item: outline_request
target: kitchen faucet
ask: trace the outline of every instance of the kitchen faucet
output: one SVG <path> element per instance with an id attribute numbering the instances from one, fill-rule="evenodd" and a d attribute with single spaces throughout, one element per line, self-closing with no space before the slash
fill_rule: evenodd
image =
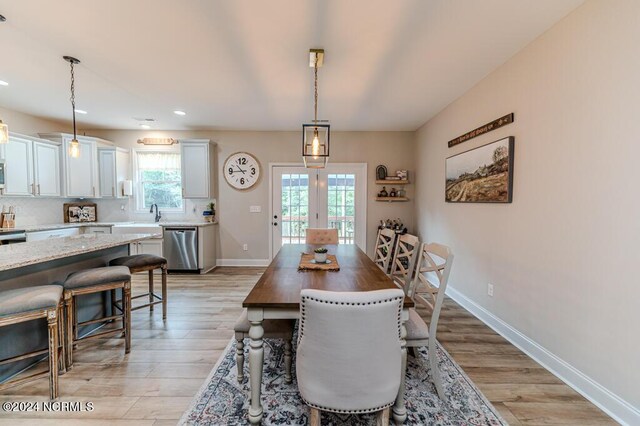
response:
<path id="1" fill-rule="evenodd" d="M 154 203 L 155 204 L 152 204 L 150 209 L 150 213 L 153 213 L 154 208 L 154 206 L 156 211 L 155 220 L 156 223 L 160 221 L 161 217 L 161 214 L 158 208 L 158 205 Z"/>

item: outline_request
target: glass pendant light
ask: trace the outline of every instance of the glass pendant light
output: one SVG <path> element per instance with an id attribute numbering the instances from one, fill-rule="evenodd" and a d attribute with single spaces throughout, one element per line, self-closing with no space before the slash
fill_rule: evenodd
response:
<path id="1" fill-rule="evenodd" d="M 329 155 L 330 131 L 330 124 L 320 124 L 320 120 L 318 120 L 318 68 L 322 66 L 324 57 L 324 49 L 310 49 L 310 61 L 309 65 L 314 68 L 314 119 L 312 124 L 303 124 L 302 154 L 305 167 L 310 168 L 324 168 L 327 163 Z"/>
<path id="2" fill-rule="evenodd" d="M 80 155 L 80 148 L 79 143 L 77 139 L 76 120 L 75 95 L 75 86 L 74 65 L 80 63 L 80 60 L 70 56 L 63 56 L 64 60 L 70 63 L 71 83 L 70 87 L 71 93 L 70 102 L 71 100 L 73 123 L 73 138 L 70 142 L 68 148 L 68 153 L 70 157 L 74 158 L 78 158 Z"/>

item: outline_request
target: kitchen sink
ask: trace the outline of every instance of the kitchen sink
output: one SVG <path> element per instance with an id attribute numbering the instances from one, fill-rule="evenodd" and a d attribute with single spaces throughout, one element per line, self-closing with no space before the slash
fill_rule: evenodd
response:
<path id="1" fill-rule="evenodd" d="M 125 223 L 123 224 L 117 224 L 112 227 L 112 234 L 134 234 L 138 233 L 149 234 L 160 234 L 153 238 L 162 238 L 162 229 L 160 225 L 156 223 Z"/>

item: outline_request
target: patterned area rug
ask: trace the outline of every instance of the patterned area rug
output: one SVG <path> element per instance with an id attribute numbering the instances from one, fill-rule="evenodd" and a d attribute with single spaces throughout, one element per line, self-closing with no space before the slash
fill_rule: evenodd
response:
<path id="1" fill-rule="evenodd" d="M 416 357 L 408 356 L 408 363 L 406 383 L 406 403 L 408 414 L 406 425 L 508 425 L 505 421 L 444 349 L 438 343 L 438 357 L 447 400 L 441 402 L 429 377 L 427 348 L 420 348 Z M 235 356 L 235 339 L 229 345 L 180 421 L 179 425 L 248 425 L 249 390 L 248 377 L 248 339 L 245 343 L 244 383 L 238 383 Z M 264 366 L 262 388 L 262 400 L 264 412 L 262 425 L 304 425 L 308 423 L 309 410 L 300 398 L 295 379 L 295 354 L 293 365 L 294 383 L 286 384 L 284 378 L 284 343 L 280 340 L 264 339 Z M 348 426 L 375 425 L 375 415 L 340 415 L 322 412 L 322 425 Z"/>

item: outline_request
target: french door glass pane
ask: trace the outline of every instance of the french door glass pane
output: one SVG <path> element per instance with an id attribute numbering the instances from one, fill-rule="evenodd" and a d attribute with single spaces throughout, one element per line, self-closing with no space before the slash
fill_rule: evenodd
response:
<path id="1" fill-rule="evenodd" d="M 305 244 L 305 231 L 309 226 L 309 175 L 305 174 L 282 174 L 281 226 L 281 232 L 282 244 Z"/>
<path id="2" fill-rule="evenodd" d="M 339 235 L 339 242 L 342 244 L 350 244 L 354 243 L 355 222 L 355 174 L 329 174 L 327 187 L 328 191 L 328 224 L 330 228 L 337 228 Z"/>

